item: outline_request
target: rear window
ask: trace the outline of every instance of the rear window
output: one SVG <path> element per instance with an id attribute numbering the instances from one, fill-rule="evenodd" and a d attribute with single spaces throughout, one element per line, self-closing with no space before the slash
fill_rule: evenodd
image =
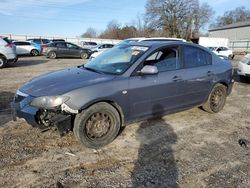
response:
<path id="1" fill-rule="evenodd" d="M 6 43 L 11 44 L 11 41 L 7 38 L 3 38 L 3 39 Z"/>
<path id="2" fill-rule="evenodd" d="M 184 52 L 185 67 L 188 68 L 203 66 L 212 64 L 212 55 L 205 51 L 201 49 L 194 47 L 185 47 Z"/>

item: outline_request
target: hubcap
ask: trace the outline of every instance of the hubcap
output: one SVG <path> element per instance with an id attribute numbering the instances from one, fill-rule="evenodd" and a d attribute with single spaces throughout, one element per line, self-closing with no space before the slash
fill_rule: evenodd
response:
<path id="1" fill-rule="evenodd" d="M 224 101 L 224 97 L 223 90 L 219 88 L 217 89 L 213 92 L 213 93 L 211 97 L 211 103 L 212 107 L 216 109 L 221 107 L 223 105 Z"/>
<path id="2" fill-rule="evenodd" d="M 86 130 L 87 136 L 91 139 L 96 139 L 101 138 L 107 135 L 111 127 L 112 123 L 110 115 L 108 113 L 98 112 L 97 112 L 90 116 L 90 117 L 87 121 L 86 126 Z"/>
<path id="3" fill-rule="evenodd" d="M 52 58 L 55 58 L 56 56 L 56 54 L 54 52 L 50 54 L 51 59 Z"/>

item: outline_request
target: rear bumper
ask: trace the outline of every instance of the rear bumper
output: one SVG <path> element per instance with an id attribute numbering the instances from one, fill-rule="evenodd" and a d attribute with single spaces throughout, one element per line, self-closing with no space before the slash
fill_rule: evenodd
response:
<path id="1" fill-rule="evenodd" d="M 7 63 L 14 63 L 18 61 L 18 57 L 17 56 L 13 59 L 9 59 L 8 58 Z"/>
<path id="2" fill-rule="evenodd" d="M 250 65 L 242 63 L 243 62 L 239 62 L 237 71 L 238 75 L 247 76 L 249 76 L 250 74 Z"/>

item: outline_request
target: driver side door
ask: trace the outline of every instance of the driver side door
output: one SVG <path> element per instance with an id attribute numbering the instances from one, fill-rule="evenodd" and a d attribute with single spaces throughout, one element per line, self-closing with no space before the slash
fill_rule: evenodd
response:
<path id="1" fill-rule="evenodd" d="M 180 93 L 182 93 L 183 85 L 185 84 L 182 78 L 183 73 L 182 65 L 183 67 L 182 61 L 180 57 L 180 46 L 172 46 L 170 47 L 166 47 L 156 51 L 145 60 L 140 66 L 139 70 L 147 65 L 152 65 L 158 67 L 158 74 L 150 75 L 144 75 L 136 74 L 130 77 L 129 84 L 129 92 L 130 114 L 131 119 L 140 119 L 144 117 L 151 117 L 163 115 L 166 111 L 170 111 L 177 108 L 181 105 L 182 101 Z"/>

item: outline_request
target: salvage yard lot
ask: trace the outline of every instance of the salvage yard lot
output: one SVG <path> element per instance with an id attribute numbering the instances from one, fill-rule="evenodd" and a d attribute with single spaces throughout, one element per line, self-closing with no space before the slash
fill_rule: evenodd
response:
<path id="1" fill-rule="evenodd" d="M 121 133 L 115 141 L 99 150 L 87 149 L 80 145 L 74 137 L 72 132 L 62 137 L 54 129 L 42 133 L 38 130 L 30 127 L 24 120 L 20 119 L 16 122 L 11 121 L 9 104 L 17 88 L 30 79 L 43 73 L 79 65 L 85 62 L 80 59 L 62 59 L 50 60 L 43 57 L 24 57 L 19 59 L 17 66 L 1 69 L 0 96 L 0 187 L 55 187 L 59 182 L 66 187 L 139 187 L 168 187 L 172 185 L 183 187 L 250 187 L 250 151 L 239 146 L 238 139 L 243 138 L 250 139 L 250 81 L 240 82 L 237 76 L 235 76 L 236 81 L 232 93 L 228 98 L 224 110 L 217 114 L 209 114 L 197 108 L 165 116 L 160 119 L 145 121 L 128 125 Z"/>

